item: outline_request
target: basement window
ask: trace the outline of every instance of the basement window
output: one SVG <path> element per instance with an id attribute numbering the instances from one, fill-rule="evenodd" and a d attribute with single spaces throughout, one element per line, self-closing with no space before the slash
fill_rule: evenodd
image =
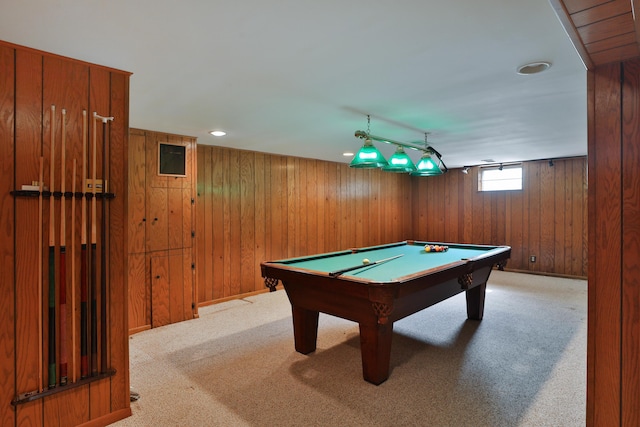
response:
<path id="1" fill-rule="evenodd" d="M 493 191 L 516 190 L 522 190 L 522 164 L 512 164 L 510 165 L 505 165 L 486 167 L 480 168 L 478 178 L 479 176 L 479 182 L 478 191 Z"/>

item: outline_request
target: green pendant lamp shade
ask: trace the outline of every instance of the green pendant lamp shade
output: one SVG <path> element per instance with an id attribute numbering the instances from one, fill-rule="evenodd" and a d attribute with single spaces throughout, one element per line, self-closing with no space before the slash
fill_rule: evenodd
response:
<path id="1" fill-rule="evenodd" d="M 420 160 L 416 165 L 416 170 L 410 173 L 413 176 L 434 176 L 444 174 L 436 162 L 432 159 L 430 153 L 425 153 Z"/>
<path id="2" fill-rule="evenodd" d="M 373 147 L 372 141 L 367 137 L 363 146 L 356 154 L 349 166 L 355 168 L 379 168 L 387 166 L 388 164 L 384 157 L 374 145 Z"/>
<path id="3" fill-rule="evenodd" d="M 382 168 L 383 171 L 401 173 L 410 173 L 417 170 L 411 159 L 406 153 L 402 146 L 398 146 L 395 153 L 390 157 L 388 161 L 388 165 Z"/>

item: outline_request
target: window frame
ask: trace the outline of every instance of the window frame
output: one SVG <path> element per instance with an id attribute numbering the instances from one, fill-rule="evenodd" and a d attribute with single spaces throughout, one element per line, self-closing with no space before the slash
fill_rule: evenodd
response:
<path id="1" fill-rule="evenodd" d="M 523 163 L 512 163 L 514 164 L 484 166 L 480 167 L 478 173 L 478 192 L 514 191 L 522 191 L 525 177 Z M 489 171 L 501 171 L 508 170 L 511 169 L 520 169 L 520 178 L 519 180 L 520 184 L 519 188 L 486 188 L 488 184 L 485 184 L 483 189 L 483 183 L 493 183 L 501 181 L 500 179 L 486 180 L 484 178 L 484 172 Z M 517 178 L 506 178 L 502 181 L 513 181 Z"/>

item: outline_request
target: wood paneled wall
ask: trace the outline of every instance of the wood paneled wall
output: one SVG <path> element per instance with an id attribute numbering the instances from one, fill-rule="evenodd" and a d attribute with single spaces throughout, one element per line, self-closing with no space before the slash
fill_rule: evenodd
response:
<path id="1" fill-rule="evenodd" d="M 6 43 L 0 42 L 0 197 L 0 350 L 0 426 L 71 426 L 83 424 L 105 425 L 130 415 L 128 360 L 128 340 L 126 316 L 126 204 L 129 73 L 85 63 Z M 67 300 L 66 314 L 69 376 L 68 384 L 49 389 L 47 344 L 49 324 L 60 338 L 60 314 L 52 324 L 48 316 L 48 278 L 49 196 L 44 200 L 41 223 L 38 195 L 11 192 L 39 180 L 41 159 L 45 186 L 59 194 L 53 199 L 56 242 L 54 248 L 56 265 L 60 265 L 61 177 L 65 176 L 66 192 L 71 192 L 73 179 L 77 182 L 76 191 L 83 194 L 81 160 L 83 135 L 82 110 L 87 110 L 89 126 L 85 135 L 90 142 L 93 121 L 100 129 L 96 138 L 97 178 L 108 177 L 109 192 L 115 194 L 105 209 L 108 223 L 106 237 L 107 280 L 106 311 L 98 310 L 106 315 L 107 331 L 107 346 L 99 345 L 99 350 L 106 348 L 106 358 L 100 354 L 100 366 L 105 358 L 108 370 L 115 369 L 115 375 L 80 381 L 80 229 L 81 223 L 79 196 L 74 218 L 71 214 L 71 195 L 65 200 Z M 61 161 L 62 109 L 66 109 L 66 166 Z M 102 123 L 91 118 L 94 111 L 103 116 L 115 116 L 102 140 Z M 36 399 L 12 406 L 12 401 L 20 395 L 39 391 L 41 379 L 44 393 L 36 393 Z M 52 117 L 55 124 L 55 158 L 51 156 L 51 139 Z M 104 143 L 109 161 L 106 174 L 101 165 Z M 51 189 L 50 170 L 54 163 L 55 186 Z M 103 237 L 100 232 L 96 244 L 100 256 Z M 58 308 L 60 282 L 56 283 L 55 301 Z M 60 361 L 60 342 L 58 338 L 55 359 Z M 74 158 L 78 161 L 76 176 L 71 165 Z M 43 287 L 39 286 L 40 273 L 43 279 Z M 51 110 L 52 105 L 56 106 L 55 115 Z"/>
<path id="2" fill-rule="evenodd" d="M 477 168 L 472 168 L 467 176 L 456 169 L 440 177 L 418 178 L 372 170 L 352 169 L 344 164 L 198 145 L 198 166 L 196 224 L 198 300 L 201 304 L 265 289 L 259 267 L 261 261 L 272 260 L 410 239 L 512 245 L 512 258 L 506 266 L 511 269 L 583 277 L 587 274 L 587 218 L 586 158 L 555 159 L 552 167 L 546 162 L 524 162 L 525 187 L 521 192 L 477 192 Z M 528 261 L 531 255 L 538 257 L 535 263 Z"/>
<path id="3" fill-rule="evenodd" d="M 523 191 L 478 192 L 478 167 L 471 168 L 466 175 L 454 170 L 441 176 L 413 180 L 413 228 L 415 238 L 448 242 L 503 245 L 512 246 L 512 255 L 507 265 L 509 269 L 581 277 L 587 277 L 587 182 L 586 158 L 554 159 L 552 167 L 548 161 L 523 162 Z M 531 256 L 536 256 L 536 262 L 529 261 Z"/>
<path id="4" fill-rule="evenodd" d="M 640 310 L 640 68 L 640 59 L 601 66 L 588 73 L 589 149 L 589 215 L 590 219 L 589 238 L 589 327 L 587 353 L 587 425 L 592 426 L 640 426 Z"/>
<path id="5" fill-rule="evenodd" d="M 411 180 L 409 176 L 384 173 L 378 170 L 352 170 L 345 164 L 244 151 L 200 145 L 197 153 L 198 171 L 196 211 L 197 230 L 196 234 L 197 256 L 196 270 L 200 304 L 265 289 L 259 266 L 263 260 L 272 260 L 403 240 L 411 237 Z"/>

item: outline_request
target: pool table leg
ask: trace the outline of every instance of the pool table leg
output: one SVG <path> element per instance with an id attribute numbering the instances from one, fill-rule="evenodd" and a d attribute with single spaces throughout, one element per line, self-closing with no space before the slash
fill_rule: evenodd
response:
<path id="1" fill-rule="evenodd" d="M 363 375 L 364 379 L 369 382 L 378 385 L 385 381 L 389 375 L 389 370 L 393 324 L 391 321 L 384 324 L 359 324 Z"/>
<path id="2" fill-rule="evenodd" d="M 475 320 L 482 320 L 483 316 L 486 288 L 486 282 L 469 289 L 466 291 L 467 313 L 468 319 Z"/>
<path id="3" fill-rule="evenodd" d="M 316 351 L 319 312 L 305 309 L 296 306 L 292 306 L 292 312 L 294 332 L 295 349 L 300 353 L 307 354 Z"/>

